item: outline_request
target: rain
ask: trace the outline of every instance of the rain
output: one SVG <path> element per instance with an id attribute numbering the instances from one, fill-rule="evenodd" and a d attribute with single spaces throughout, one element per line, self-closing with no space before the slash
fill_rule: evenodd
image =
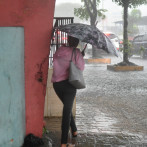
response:
<path id="1" fill-rule="evenodd" d="M 97 49 L 95 53 L 96 56 L 93 56 L 92 46 L 88 44 L 85 55 L 85 65 L 84 76 L 86 83 L 86 88 L 82 90 L 78 90 L 76 97 L 76 115 L 75 117 L 79 135 L 78 139 L 72 140 L 68 140 L 77 147 L 100 147 L 104 146 L 117 147 L 136 147 L 138 146 L 147 147 L 147 75 L 147 55 L 142 55 L 147 49 L 147 26 L 146 22 L 147 17 L 146 12 L 146 4 L 135 8 L 141 12 L 142 21 L 136 23 L 137 30 L 131 37 L 129 34 L 128 38 L 132 46 L 134 45 L 133 42 L 135 42 L 134 38 L 146 38 L 146 46 L 143 47 L 143 52 L 141 52 L 141 48 L 136 53 L 134 50 L 129 52 L 129 56 L 128 57 L 130 62 L 135 63 L 135 65 L 143 67 L 143 70 L 139 71 L 116 71 L 108 70 L 107 67 L 109 65 L 115 65 L 123 61 L 123 53 L 121 41 L 123 41 L 123 16 L 122 18 L 123 11 L 122 7 L 113 2 L 109 0 L 102 0 L 99 5 L 99 9 L 104 9 L 108 10 L 105 13 L 106 17 L 104 20 L 98 19 L 97 28 L 104 32 L 112 33 L 116 35 L 119 41 L 119 51 L 120 57 L 116 57 L 101 50 Z M 74 17 L 74 23 L 82 23 L 89 24 L 89 21 L 81 20 L 76 16 L 74 16 L 74 8 L 79 8 L 82 4 L 80 0 L 74 0 L 74 2 L 69 0 L 56 0 L 55 17 Z M 56 130 L 54 130 L 48 134 L 52 139 L 52 143 L 58 145 L 58 134 L 55 134 Z M 93 59 L 109 59 L 112 61 L 109 63 L 89 63 L 88 60 Z M 129 14 L 130 16 L 133 9 L 129 8 Z M 79 48 L 83 48 L 84 44 L 80 44 Z M 49 125 L 49 129 L 52 127 Z"/>

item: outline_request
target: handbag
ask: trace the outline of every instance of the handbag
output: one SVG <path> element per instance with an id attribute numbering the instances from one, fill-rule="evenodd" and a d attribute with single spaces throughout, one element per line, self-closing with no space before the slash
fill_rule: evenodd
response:
<path id="1" fill-rule="evenodd" d="M 85 84 L 84 78 L 83 75 L 83 71 L 78 68 L 73 62 L 72 60 L 73 56 L 74 53 L 75 55 L 75 62 L 76 60 L 76 49 L 74 48 L 72 52 L 70 63 L 69 72 L 69 83 L 75 87 L 77 89 L 82 89 L 86 87 Z"/>

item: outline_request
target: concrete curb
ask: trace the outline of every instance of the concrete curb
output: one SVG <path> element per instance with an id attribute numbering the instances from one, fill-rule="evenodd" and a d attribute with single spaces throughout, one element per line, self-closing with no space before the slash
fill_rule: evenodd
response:
<path id="1" fill-rule="evenodd" d="M 99 58 L 95 59 L 85 59 L 85 63 L 89 64 L 92 63 L 99 63 L 110 64 L 111 63 L 111 59 L 109 58 Z"/>
<path id="2" fill-rule="evenodd" d="M 144 70 L 144 66 L 121 66 L 111 65 L 107 65 L 107 70 L 116 71 L 143 71 Z"/>

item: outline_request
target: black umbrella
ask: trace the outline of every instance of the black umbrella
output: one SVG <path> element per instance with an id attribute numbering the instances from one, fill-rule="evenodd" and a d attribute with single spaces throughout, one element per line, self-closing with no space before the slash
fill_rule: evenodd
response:
<path id="1" fill-rule="evenodd" d="M 74 23 L 70 24 L 57 27 L 57 30 L 58 28 L 61 32 L 65 32 L 70 36 L 72 36 L 79 39 L 80 41 L 91 44 L 92 45 L 99 49 L 102 49 L 108 53 L 112 53 L 118 57 L 119 55 L 119 54 L 116 47 L 115 47 L 111 41 L 104 33 L 100 31 L 97 27 L 85 24 L 77 23 Z"/>

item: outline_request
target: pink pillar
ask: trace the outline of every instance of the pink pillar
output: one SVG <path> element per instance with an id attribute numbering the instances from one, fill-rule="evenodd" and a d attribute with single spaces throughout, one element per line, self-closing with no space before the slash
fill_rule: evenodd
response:
<path id="1" fill-rule="evenodd" d="M 0 27 L 7 27 L 20 26 L 24 27 L 25 33 L 25 88 L 26 122 L 26 134 L 31 133 L 41 137 L 42 136 L 43 120 L 44 111 L 44 107 L 46 88 L 47 79 L 48 65 L 48 57 L 49 55 L 51 35 L 53 23 L 54 10 L 55 4 L 55 0 L 18 0 L 0 0 Z"/>

